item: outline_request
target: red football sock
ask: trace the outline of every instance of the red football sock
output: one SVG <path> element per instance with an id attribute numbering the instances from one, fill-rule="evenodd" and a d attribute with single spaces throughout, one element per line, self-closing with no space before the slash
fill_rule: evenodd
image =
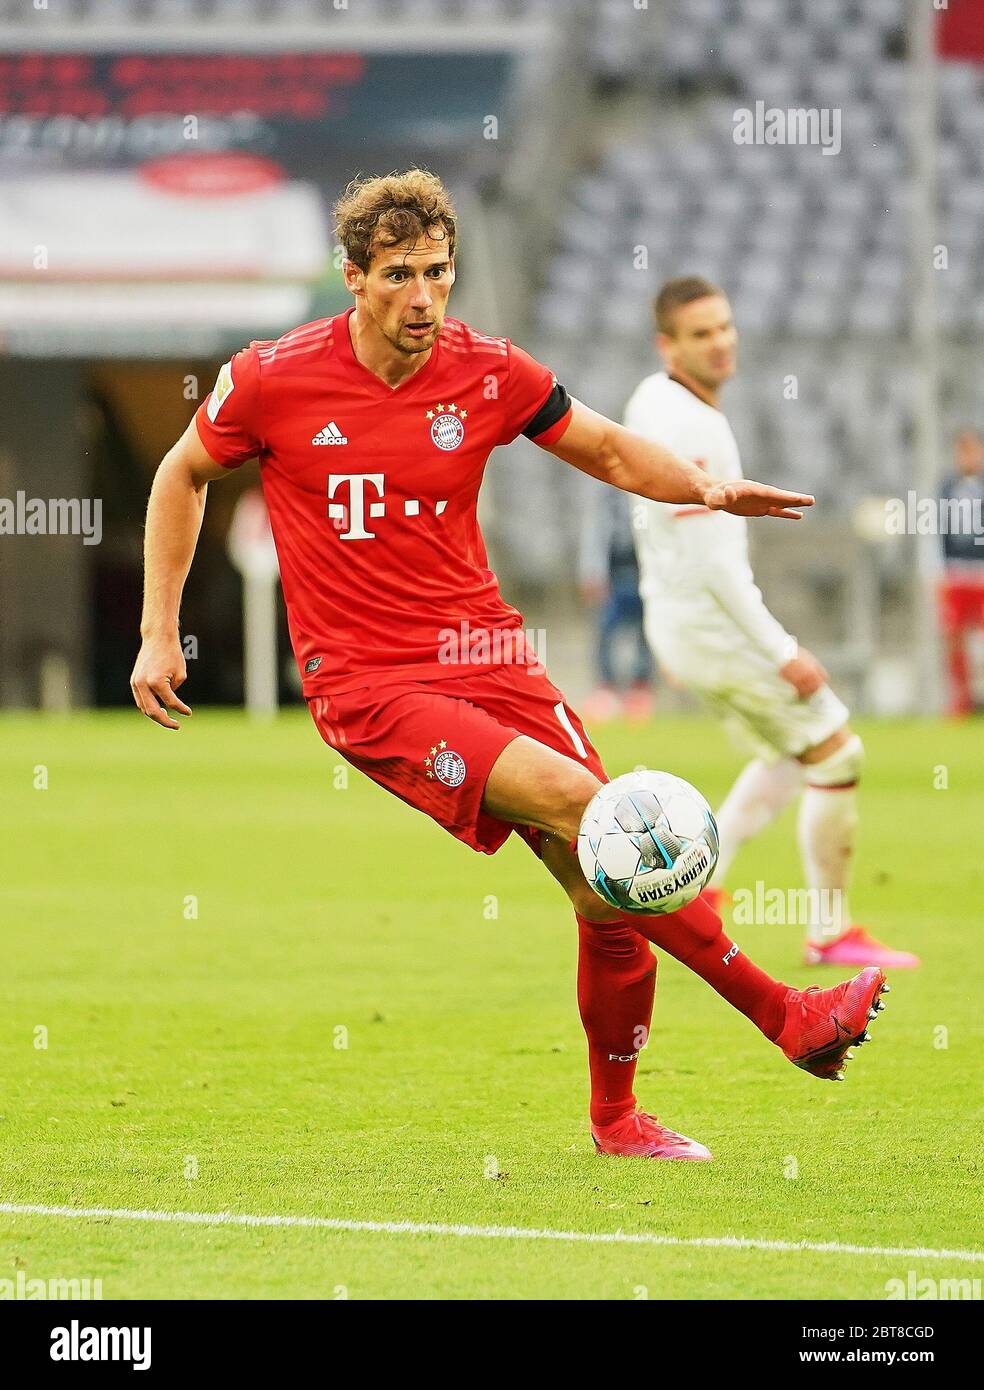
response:
<path id="1" fill-rule="evenodd" d="M 577 991 L 579 1011 L 588 1040 L 591 1088 L 590 1117 L 594 1125 L 608 1125 L 636 1107 L 633 1085 L 638 1052 L 648 1039 L 654 999 L 657 962 L 647 942 L 634 930 L 619 923 L 593 923 L 576 914 L 579 932 Z"/>
<path id="2" fill-rule="evenodd" d="M 951 695 L 950 702 L 950 712 L 954 714 L 963 714 L 971 712 L 973 705 L 970 680 L 970 668 L 964 633 L 949 633 L 947 644 L 947 662 L 949 671 Z"/>
<path id="3" fill-rule="evenodd" d="M 723 931 L 720 917 L 699 897 L 686 907 L 674 912 L 659 915 L 625 914 L 621 921 L 687 966 L 708 983 L 724 998 L 747 1017 L 772 1041 L 778 1037 L 785 1019 L 784 1003 L 787 986 L 771 978 L 744 955 Z"/>

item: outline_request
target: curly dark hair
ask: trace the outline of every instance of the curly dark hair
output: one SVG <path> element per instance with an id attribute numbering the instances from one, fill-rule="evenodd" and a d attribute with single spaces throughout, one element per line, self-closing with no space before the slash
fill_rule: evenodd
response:
<path id="1" fill-rule="evenodd" d="M 453 257 L 456 239 L 456 212 L 447 190 L 437 176 L 424 169 L 414 168 L 403 172 L 352 180 L 334 206 L 337 238 L 348 258 L 364 271 L 368 271 L 373 252 L 380 247 L 386 248 L 414 242 L 425 236 L 433 240 L 447 239 L 449 255 Z"/>

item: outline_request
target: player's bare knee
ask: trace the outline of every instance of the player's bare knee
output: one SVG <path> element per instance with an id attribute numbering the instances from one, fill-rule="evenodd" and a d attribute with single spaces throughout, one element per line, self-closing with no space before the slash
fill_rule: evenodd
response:
<path id="1" fill-rule="evenodd" d="M 607 925 L 621 920 L 622 915 L 619 910 L 604 902 L 585 880 L 582 884 L 572 884 L 565 886 L 568 896 L 576 913 L 587 921 Z"/>
<path id="2" fill-rule="evenodd" d="M 822 788 L 850 787 L 859 781 L 863 767 L 865 752 L 862 738 L 845 725 L 827 740 L 800 755 L 799 760 L 804 767 L 805 779 L 809 785 Z"/>
<path id="3" fill-rule="evenodd" d="M 801 753 L 797 755 L 797 760 L 804 765 L 809 765 L 819 762 L 842 747 L 853 734 L 849 725 L 845 724 L 820 742 L 806 749 Z"/>
<path id="4" fill-rule="evenodd" d="M 550 771 L 549 786 L 543 787 L 545 812 L 550 821 L 549 830 L 569 841 L 576 836 L 585 809 L 602 784 L 592 772 L 571 762 L 570 767 Z"/>

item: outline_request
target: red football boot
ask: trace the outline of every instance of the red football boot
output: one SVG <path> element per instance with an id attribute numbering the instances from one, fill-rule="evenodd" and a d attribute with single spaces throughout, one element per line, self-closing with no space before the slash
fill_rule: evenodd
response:
<path id="1" fill-rule="evenodd" d="M 890 991 L 883 972 L 879 967 L 868 966 L 852 979 L 832 988 L 824 989 L 812 986 L 803 991 L 790 989 L 786 1002 L 786 1020 L 776 1043 L 795 1065 L 823 1079 L 843 1080 L 845 1063 L 854 1055 L 848 1050 L 869 1040 L 867 1026 L 884 1007 L 880 996 Z"/>
<path id="2" fill-rule="evenodd" d="M 608 1126 L 591 1126 L 592 1137 L 598 1153 L 622 1156 L 675 1160 L 710 1160 L 714 1157 L 704 1145 L 662 1126 L 654 1116 L 637 1110 L 629 1113 Z"/>

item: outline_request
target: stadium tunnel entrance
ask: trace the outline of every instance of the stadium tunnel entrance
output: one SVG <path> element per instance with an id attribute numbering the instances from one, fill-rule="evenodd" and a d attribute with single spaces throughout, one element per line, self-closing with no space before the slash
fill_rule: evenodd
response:
<path id="1" fill-rule="evenodd" d="M 214 381 L 220 361 L 148 362 L 8 359 L 0 363 L 0 398 L 18 404 L 0 417 L 0 707 L 64 709 L 85 705 L 124 706 L 130 704 L 129 677 L 141 636 L 143 516 L 155 470 Z M 249 466 L 210 490 L 203 525 L 182 605 L 181 631 L 189 662 L 188 695 L 192 703 L 240 704 L 243 699 L 241 581 L 225 550 L 232 511 L 242 491 L 257 484 L 256 470 Z M 278 604 L 280 702 L 299 699 L 282 598 Z"/>

